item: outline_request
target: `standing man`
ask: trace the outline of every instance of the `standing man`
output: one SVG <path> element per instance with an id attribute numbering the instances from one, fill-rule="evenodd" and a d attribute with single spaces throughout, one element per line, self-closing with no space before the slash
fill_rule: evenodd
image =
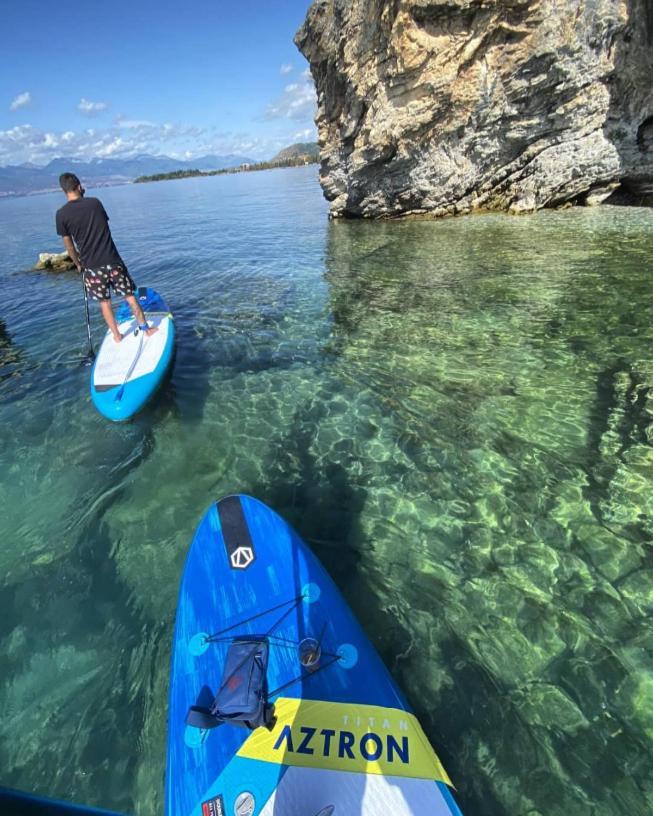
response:
<path id="1" fill-rule="evenodd" d="M 58 180 L 67 198 L 67 203 L 56 212 L 56 233 L 61 236 L 67 252 L 82 275 L 87 293 L 93 299 L 99 301 L 103 317 L 116 342 L 120 342 L 122 338 L 113 313 L 110 289 L 124 296 L 141 329 L 149 336 L 157 331 L 157 327 L 149 328 L 143 312 L 134 295 L 136 287 L 114 244 L 108 224 L 109 218 L 98 198 L 84 198 L 85 191 L 76 175 L 72 173 L 63 173 Z"/>

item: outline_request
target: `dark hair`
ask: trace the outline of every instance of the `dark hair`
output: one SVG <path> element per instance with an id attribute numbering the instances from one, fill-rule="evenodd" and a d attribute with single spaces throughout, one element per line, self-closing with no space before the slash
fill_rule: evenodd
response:
<path id="1" fill-rule="evenodd" d="M 78 178 L 74 173 L 66 172 L 60 175 L 59 180 L 60 185 L 63 191 L 67 193 L 72 192 L 80 186 L 80 182 Z"/>

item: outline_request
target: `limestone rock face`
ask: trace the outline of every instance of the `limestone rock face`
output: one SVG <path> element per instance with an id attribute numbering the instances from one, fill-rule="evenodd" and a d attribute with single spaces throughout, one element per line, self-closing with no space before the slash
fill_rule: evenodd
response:
<path id="1" fill-rule="evenodd" d="M 321 155 L 321 182 L 333 215 L 374 216 L 429 212 L 438 215 L 493 209 L 521 212 L 564 203 L 599 203 L 617 189 L 637 197 L 653 195 L 653 0 L 315 0 L 294 41 L 309 61 L 318 96 L 317 122 Z"/>

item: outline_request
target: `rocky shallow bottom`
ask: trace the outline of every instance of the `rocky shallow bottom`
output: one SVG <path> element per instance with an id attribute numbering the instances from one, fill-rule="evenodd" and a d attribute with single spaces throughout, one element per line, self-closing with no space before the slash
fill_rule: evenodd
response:
<path id="1" fill-rule="evenodd" d="M 194 526 L 210 501 L 235 489 L 256 495 L 284 514 L 313 545 L 414 706 L 458 789 L 463 812 L 493 816 L 644 816 L 653 810 L 653 640 L 648 622 L 653 611 L 653 378 L 650 244 L 653 228 L 650 211 L 605 208 L 516 218 L 486 216 L 432 223 L 333 222 L 323 243 L 282 271 L 242 266 L 229 294 L 196 314 L 191 305 L 179 311 L 180 352 L 172 380 L 155 408 L 129 427 L 110 426 L 72 405 L 86 375 L 74 373 L 63 387 L 70 403 L 36 402 L 29 387 L 38 375 L 15 351 L 1 389 L 3 490 L 10 513 L 3 518 L 2 655 L 0 758 L 2 782 L 144 815 L 161 813 L 169 645 L 179 575 Z"/>

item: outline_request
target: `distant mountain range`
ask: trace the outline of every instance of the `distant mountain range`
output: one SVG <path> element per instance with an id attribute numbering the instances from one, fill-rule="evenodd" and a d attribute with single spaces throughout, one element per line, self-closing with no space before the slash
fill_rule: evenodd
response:
<path id="1" fill-rule="evenodd" d="M 142 155 L 123 159 L 118 158 L 94 159 L 87 161 L 76 158 L 55 158 L 42 168 L 28 162 L 20 165 L 0 167 L 0 196 L 21 195 L 59 189 L 58 177 L 63 172 L 69 171 L 77 174 L 86 186 L 99 186 L 129 182 L 139 176 L 171 172 L 185 169 L 216 170 L 254 163 L 251 158 L 234 154 L 224 155 L 207 155 L 188 161 L 183 161 L 165 156 Z"/>

